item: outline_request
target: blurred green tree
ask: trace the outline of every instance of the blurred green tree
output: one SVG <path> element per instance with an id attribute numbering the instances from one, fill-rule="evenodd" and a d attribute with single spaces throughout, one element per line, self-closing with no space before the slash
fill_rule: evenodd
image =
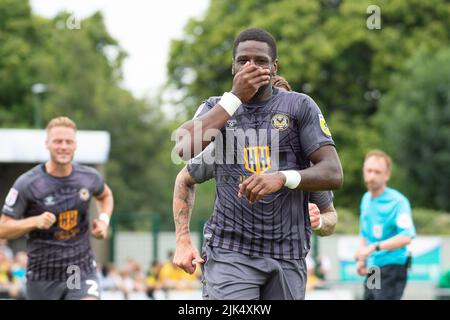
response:
<path id="1" fill-rule="evenodd" d="M 71 117 L 83 130 L 105 130 L 110 132 L 112 141 L 109 161 L 105 167 L 106 180 L 113 190 L 115 198 L 115 214 L 121 228 L 149 230 L 153 214 L 162 214 L 162 227 L 173 228 L 171 204 L 174 177 L 178 168 L 173 165 L 170 158 L 171 144 L 170 138 L 173 125 L 167 120 L 157 101 L 138 100 L 120 86 L 122 79 L 122 65 L 126 54 L 115 39 L 107 32 L 101 13 L 96 13 L 78 22 L 79 28 L 70 28 L 68 21 L 70 14 L 63 12 L 51 19 L 32 15 L 28 0 L 0 0 L 0 123 L 2 127 L 33 127 L 34 97 L 31 88 L 36 82 L 46 84 L 46 92 L 41 94 L 42 125 L 55 116 L 65 115 Z"/>
<path id="2" fill-rule="evenodd" d="M 387 146 L 397 163 L 397 169 L 403 172 L 399 184 L 404 191 L 410 196 L 415 205 L 449 211 L 450 207 L 449 191 L 450 187 L 450 49 L 446 48 L 436 51 L 431 51 L 427 49 L 420 50 L 411 58 L 405 62 L 403 71 L 395 76 L 392 81 L 392 89 L 382 98 L 378 122 L 383 129 L 383 136 Z"/>
<path id="3" fill-rule="evenodd" d="M 12 124 L 18 127 L 24 127 L 31 123 L 33 119 L 33 111 L 31 87 L 36 80 L 33 76 L 33 69 L 31 59 L 38 41 L 31 16 L 31 9 L 27 1 L 1 0 L 0 5 L 0 119 L 2 127 Z"/>

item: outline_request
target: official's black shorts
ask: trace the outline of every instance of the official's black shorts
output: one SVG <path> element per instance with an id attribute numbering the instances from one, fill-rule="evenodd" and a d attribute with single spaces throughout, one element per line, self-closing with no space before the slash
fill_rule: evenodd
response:
<path id="1" fill-rule="evenodd" d="M 81 275 L 80 281 L 35 281 L 27 280 L 27 299 L 32 300 L 80 300 L 84 298 L 91 298 L 100 299 L 100 292 L 99 281 L 96 273 L 92 273 L 87 275 Z"/>
<path id="2" fill-rule="evenodd" d="M 373 272 L 369 274 L 364 283 L 364 300 L 400 300 L 403 294 L 407 281 L 407 266 L 405 265 L 392 264 L 380 267 L 380 283 L 379 288 L 374 287 L 374 276 Z"/>

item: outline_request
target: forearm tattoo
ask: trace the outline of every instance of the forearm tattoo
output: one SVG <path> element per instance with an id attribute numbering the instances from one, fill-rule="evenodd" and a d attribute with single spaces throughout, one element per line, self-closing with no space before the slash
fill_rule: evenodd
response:
<path id="1" fill-rule="evenodd" d="M 185 181 L 177 181 L 175 186 L 173 210 L 175 227 L 176 231 L 176 239 L 177 241 L 181 238 L 189 234 L 189 224 L 192 211 L 195 199 L 195 184 L 190 184 Z"/>
<path id="2" fill-rule="evenodd" d="M 319 236 L 328 236 L 334 233 L 337 222 L 337 214 L 335 210 L 330 211 L 329 212 L 327 208 L 326 211 L 322 213 L 321 214 L 322 222 L 322 226 L 319 230 L 313 231 Z"/>

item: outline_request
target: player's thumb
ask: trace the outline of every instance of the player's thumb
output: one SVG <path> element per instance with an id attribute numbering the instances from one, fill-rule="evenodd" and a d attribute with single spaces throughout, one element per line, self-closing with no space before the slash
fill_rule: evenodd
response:
<path id="1" fill-rule="evenodd" d="M 56 217 L 53 213 L 47 212 L 45 212 L 44 215 L 50 220 L 52 224 L 56 222 Z"/>
<path id="2" fill-rule="evenodd" d="M 201 264 L 203 264 L 205 262 L 204 259 L 203 260 L 197 251 L 194 256 L 194 258 L 196 261 L 197 262 Z"/>

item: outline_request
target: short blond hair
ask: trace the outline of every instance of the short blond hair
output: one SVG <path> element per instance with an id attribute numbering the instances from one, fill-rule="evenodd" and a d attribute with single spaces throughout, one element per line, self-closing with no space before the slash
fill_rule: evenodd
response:
<path id="1" fill-rule="evenodd" d="M 66 127 L 74 129 L 76 132 L 77 130 L 77 128 L 75 122 L 71 120 L 71 119 L 67 117 L 61 116 L 62 117 L 57 117 L 50 120 L 46 128 L 47 133 L 50 129 L 51 129 L 55 127 Z"/>
<path id="2" fill-rule="evenodd" d="M 375 149 L 368 152 L 365 157 L 365 162 L 368 158 L 372 157 L 376 157 L 384 159 L 386 163 L 388 172 L 391 172 L 392 164 L 392 160 L 390 156 L 385 152 L 384 151 Z"/>

